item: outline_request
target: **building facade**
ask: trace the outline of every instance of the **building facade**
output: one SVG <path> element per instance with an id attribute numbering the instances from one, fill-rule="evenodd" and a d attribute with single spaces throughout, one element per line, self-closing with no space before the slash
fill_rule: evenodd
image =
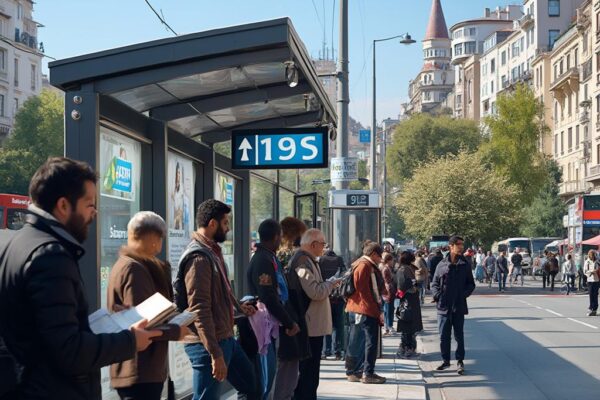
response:
<path id="1" fill-rule="evenodd" d="M 42 59 L 43 55 L 38 38 L 38 28 L 43 26 L 33 19 L 33 8 L 34 2 L 30 0 L 0 0 L 0 7 L 0 75 L 0 141 L 7 137 L 13 128 L 15 115 L 20 106 L 30 97 L 40 93 L 42 85 Z"/>
<path id="2" fill-rule="evenodd" d="M 419 74 L 409 84 L 409 103 L 406 110 L 408 114 L 414 113 L 439 111 L 440 107 L 454 87 L 454 76 L 451 66 L 451 43 L 442 7 L 440 0 L 433 0 L 428 24 L 423 43 L 424 64 Z"/>

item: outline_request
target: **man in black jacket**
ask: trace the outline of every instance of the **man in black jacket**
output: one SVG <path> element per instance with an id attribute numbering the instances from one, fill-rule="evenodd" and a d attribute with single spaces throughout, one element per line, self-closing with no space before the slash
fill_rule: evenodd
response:
<path id="1" fill-rule="evenodd" d="M 470 265 L 462 254 L 464 247 L 464 240 L 457 236 L 452 236 L 449 241 L 450 253 L 438 265 L 431 286 L 434 300 L 437 304 L 441 354 L 444 361 L 436 370 L 444 370 L 450 366 L 451 335 L 453 329 L 455 339 L 457 343 L 456 357 L 457 361 L 457 371 L 461 376 L 464 372 L 464 358 L 465 354 L 464 341 L 464 316 L 468 314 L 467 299 L 475 289 L 475 285 Z"/>
<path id="2" fill-rule="evenodd" d="M 334 356 L 336 360 L 342 360 L 345 347 L 345 338 L 344 315 L 345 302 L 343 296 L 339 295 L 339 290 L 335 290 L 330 297 L 332 315 L 333 333 L 325 336 L 324 351 L 323 355 L 327 358 L 332 356 L 334 350 L 335 354 Z M 332 250 L 326 250 L 324 254 L 319 258 L 319 262 L 323 279 L 327 280 L 333 277 L 338 278 L 342 278 L 346 270 L 343 258 L 339 256 Z M 332 349 L 333 341 L 333 335 L 335 335 L 335 348 Z"/>
<path id="3" fill-rule="evenodd" d="M 262 222 L 258 229 L 260 243 L 256 244 L 256 250 L 251 259 L 247 272 L 250 293 L 265 305 L 270 314 L 282 325 L 282 333 L 292 336 L 298 333 L 299 327 L 292 317 L 284 307 L 284 303 L 287 302 L 288 296 L 287 284 L 284 277 L 283 272 L 275 253 L 280 246 L 282 233 L 280 224 L 276 220 L 268 219 Z M 260 356 L 263 374 L 262 379 L 263 398 L 267 399 L 272 387 L 276 370 L 275 344 L 273 338 L 266 354 Z"/>
<path id="4" fill-rule="evenodd" d="M 0 252 L 0 333 L 10 354 L 22 369 L 20 384 L 10 399 L 63 399 L 78 400 L 101 399 L 100 367 L 133 358 L 136 352 L 148 347 L 152 337 L 159 336 L 161 331 L 144 331 L 145 321 L 119 333 L 97 335 L 91 332 L 88 321 L 88 306 L 78 265 L 84 251 L 80 244 L 86 239 L 88 228 L 96 214 L 96 174 L 87 164 L 64 158 L 51 158 L 38 169 L 30 182 L 30 195 L 32 202 L 26 224 Z M 0 372 L 2 385 L 6 385 L 5 374 Z"/>

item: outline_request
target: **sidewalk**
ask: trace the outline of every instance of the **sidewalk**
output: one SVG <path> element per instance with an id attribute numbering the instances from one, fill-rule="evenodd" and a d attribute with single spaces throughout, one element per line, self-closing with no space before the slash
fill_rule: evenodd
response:
<path id="1" fill-rule="evenodd" d="M 415 400 L 426 400 L 425 383 L 417 360 L 408 360 L 396 359 L 395 354 L 400 341 L 400 336 L 383 337 L 383 357 L 377 360 L 375 373 L 387 378 L 387 383 L 380 385 L 371 385 L 359 383 L 351 383 L 347 381 L 343 361 L 334 361 L 322 360 L 321 364 L 320 383 L 317 397 L 321 400 L 345 399 L 363 399 L 394 400 L 398 399 Z"/>

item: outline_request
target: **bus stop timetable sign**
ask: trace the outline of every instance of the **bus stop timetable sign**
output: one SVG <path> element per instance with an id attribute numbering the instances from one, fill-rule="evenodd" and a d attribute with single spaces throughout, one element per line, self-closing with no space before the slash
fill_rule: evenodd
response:
<path id="1" fill-rule="evenodd" d="M 232 131 L 232 169 L 273 169 L 296 168 L 323 168 L 328 166 L 328 128 L 301 128 L 287 129 L 252 130 L 242 130 Z"/>

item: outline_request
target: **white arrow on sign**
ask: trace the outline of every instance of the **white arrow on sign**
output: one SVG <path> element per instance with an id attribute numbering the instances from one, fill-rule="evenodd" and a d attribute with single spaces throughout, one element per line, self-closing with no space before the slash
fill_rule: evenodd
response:
<path id="1" fill-rule="evenodd" d="M 242 150 L 243 154 L 242 153 L 241 161 L 244 162 L 249 161 L 248 150 L 252 150 L 252 147 L 250 143 L 247 138 L 244 138 L 238 150 Z"/>

